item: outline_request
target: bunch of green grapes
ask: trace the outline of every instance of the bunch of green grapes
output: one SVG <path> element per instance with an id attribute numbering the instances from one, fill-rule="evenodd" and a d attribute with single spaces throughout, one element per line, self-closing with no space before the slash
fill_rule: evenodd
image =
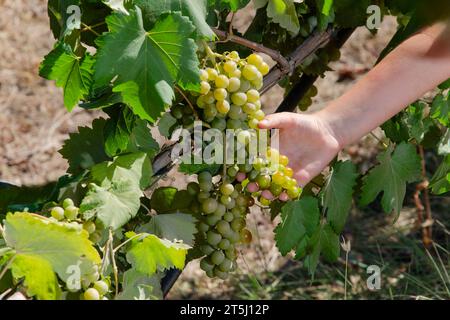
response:
<path id="1" fill-rule="evenodd" d="M 301 194 L 302 190 L 298 185 L 296 180 L 293 177 L 293 169 L 288 167 L 289 161 L 288 157 L 279 154 L 278 150 L 269 148 L 265 157 L 256 158 L 251 166 L 247 165 L 239 166 L 239 170 L 236 174 L 236 180 L 242 184 L 245 192 L 249 194 L 254 198 L 258 200 L 261 205 L 265 206 L 269 206 L 271 202 L 278 199 L 283 202 L 298 199 Z"/>
<path id="2" fill-rule="evenodd" d="M 251 232 L 245 228 L 246 224 L 246 216 L 249 211 L 249 207 L 252 203 L 249 196 L 243 193 L 242 185 L 234 183 L 225 177 L 218 183 L 214 185 L 212 175 L 206 171 L 198 174 L 198 183 L 192 182 L 188 184 L 187 189 L 191 195 L 196 195 L 197 199 L 196 203 L 200 205 L 201 218 L 198 223 L 198 229 L 204 242 L 200 246 L 201 253 L 206 256 L 201 261 L 200 265 L 209 277 L 217 277 L 222 279 L 226 279 L 229 273 L 236 269 L 236 260 L 237 256 L 236 245 L 240 243 L 249 243 L 251 240 Z"/>
<path id="3" fill-rule="evenodd" d="M 97 227 L 94 221 L 89 220 L 84 222 L 82 218 L 79 214 L 79 208 L 75 206 L 73 200 L 69 198 L 65 198 L 59 206 L 51 207 L 50 214 L 52 218 L 58 221 L 71 223 L 75 225 L 82 224 L 83 229 L 87 231 L 90 235 L 90 239 L 93 243 L 97 243 L 101 238 L 101 234 L 100 230 L 97 230 Z"/>
<path id="4" fill-rule="evenodd" d="M 240 129 L 245 130 L 249 128 L 256 129 L 259 121 L 263 120 L 265 115 L 261 108 L 261 104 L 259 91 L 263 85 L 263 76 L 267 74 L 270 70 L 269 65 L 265 62 L 261 56 L 255 53 L 249 56 L 245 59 L 241 59 L 238 53 L 234 51 L 228 54 L 224 55 L 213 53 L 213 65 L 200 70 L 201 86 L 200 95 L 192 93 L 196 98 L 196 105 L 200 110 L 202 120 L 210 124 L 212 128 L 218 129 L 222 131 L 226 129 Z M 216 58 L 220 58 L 220 62 L 217 62 Z"/>
<path id="5" fill-rule="evenodd" d="M 55 206 L 50 209 L 50 214 L 53 219 L 59 222 L 67 223 L 75 228 L 82 228 L 89 234 L 91 242 L 96 243 L 101 239 L 101 233 L 94 222 L 90 220 L 84 222 L 79 214 L 79 208 L 75 205 L 73 199 L 67 198 L 61 202 L 59 206 Z M 93 265 L 91 270 L 80 279 L 81 285 L 84 291 L 79 298 L 86 300 L 99 300 L 105 296 L 109 290 L 109 286 L 104 280 L 100 280 L 99 265 Z M 68 288 L 68 291 L 72 292 L 72 288 Z"/>

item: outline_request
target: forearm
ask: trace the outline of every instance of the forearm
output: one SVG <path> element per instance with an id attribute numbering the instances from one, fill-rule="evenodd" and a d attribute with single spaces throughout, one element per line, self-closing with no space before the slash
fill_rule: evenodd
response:
<path id="1" fill-rule="evenodd" d="M 407 40 L 389 55 L 349 91 L 317 114 L 328 124 L 342 146 L 344 146 L 357 140 L 380 125 L 432 89 L 450 77 L 450 46 L 447 35 L 443 35 L 445 26 L 435 26 L 424 32 L 416 35 Z"/>

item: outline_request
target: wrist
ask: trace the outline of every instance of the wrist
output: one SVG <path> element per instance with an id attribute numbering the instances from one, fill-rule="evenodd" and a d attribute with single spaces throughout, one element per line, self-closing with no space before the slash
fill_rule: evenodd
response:
<path id="1" fill-rule="evenodd" d="M 345 131 L 342 123 L 342 119 L 338 116 L 331 112 L 326 108 L 319 111 L 315 114 L 324 127 L 327 132 L 333 137 L 336 142 L 338 146 L 339 150 L 341 150 L 350 143 L 348 138 L 345 133 L 350 130 Z"/>

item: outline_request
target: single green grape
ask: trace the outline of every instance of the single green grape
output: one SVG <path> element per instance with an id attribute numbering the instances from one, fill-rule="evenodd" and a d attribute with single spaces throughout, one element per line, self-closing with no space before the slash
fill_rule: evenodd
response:
<path id="1" fill-rule="evenodd" d="M 100 280 L 94 283 L 94 289 L 96 289 L 101 296 L 102 296 L 108 293 L 109 289 L 109 285 L 104 281 Z"/>
<path id="2" fill-rule="evenodd" d="M 204 255 L 208 255 L 212 254 L 215 250 L 212 246 L 208 245 L 202 245 L 200 248 L 200 250 Z"/>
<path id="3" fill-rule="evenodd" d="M 232 103 L 238 106 L 243 106 L 247 101 L 247 96 L 245 93 L 241 92 L 235 92 L 237 93 L 233 93 L 231 97 L 231 101 L 234 102 Z"/>
<path id="4" fill-rule="evenodd" d="M 216 226 L 217 231 L 222 235 L 225 235 L 229 233 L 231 229 L 231 228 L 229 223 L 223 220 L 221 221 L 219 221 Z"/>
<path id="5" fill-rule="evenodd" d="M 257 79 L 257 73 L 259 72 L 257 68 L 253 65 L 247 65 L 243 68 L 242 73 L 242 74 L 247 80 L 252 81 L 256 79 Z"/>
<path id="6" fill-rule="evenodd" d="M 233 77 L 229 79 L 229 84 L 227 88 L 228 92 L 232 93 L 236 92 L 240 89 L 241 85 L 241 83 L 240 79 L 236 77 Z"/>
<path id="7" fill-rule="evenodd" d="M 228 93 L 225 89 L 221 88 L 218 88 L 214 90 L 214 96 L 217 101 L 223 101 L 227 98 L 228 94 Z"/>
<path id="8" fill-rule="evenodd" d="M 254 89 L 250 89 L 252 90 L 247 91 L 247 101 L 251 103 L 254 103 L 260 99 L 260 95 L 258 91 Z"/>
<path id="9" fill-rule="evenodd" d="M 229 78 L 227 76 L 223 75 L 219 75 L 215 80 L 215 84 L 217 88 L 227 88 L 229 84 Z"/>
<path id="10" fill-rule="evenodd" d="M 83 296 L 85 300 L 100 300 L 100 295 L 98 291 L 94 288 L 89 288 L 84 292 Z"/>
<path id="11" fill-rule="evenodd" d="M 62 206 L 65 210 L 67 207 L 71 207 L 74 206 L 74 203 L 72 199 L 68 198 L 64 199 L 64 200 L 62 204 Z"/>
<path id="12" fill-rule="evenodd" d="M 216 264 L 214 265 L 218 265 L 220 264 L 224 261 L 225 257 L 225 255 L 222 251 L 218 250 L 217 250 L 211 254 L 210 258 L 212 263 Z"/>
<path id="13" fill-rule="evenodd" d="M 220 242 L 222 240 L 222 236 L 219 234 L 213 231 L 208 231 L 207 236 L 207 242 L 212 246 L 217 246 Z"/>
<path id="14" fill-rule="evenodd" d="M 204 257 L 200 262 L 200 268 L 204 271 L 206 272 L 211 271 L 214 269 L 214 264 L 211 263 L 208 258 Z"/>
<path id="15" fill-rule="evenodd" d="M 264 61 L 263 58 L 259 55 L 255 53 L 250 55 L 247 58 L 248 63 L 255 66 L 255 67 L 259 67 Z"/>
<path id="16" fill-rule="evenodd" d="M 57 220 L 63 220 L 65 216 L 64 213 L 64 209 L 61 207 L 53 207 L 51 211 L 51 216 Z"/>
<path id="17" fill-rule="evenodd" d="M 79 212 L 79 208 L 78 208 L 74 206 L 67 206 L 64 211 L 64 213 L 65 217 L 69 220 L 75 220 L 77 217 Z"/>
<path id="18" fill-rule="evenodd" d="M 94 233 L 96 230 L 96 226 L 94 222 L 92 221 L 86 221 L 83 225 L 83 229 L 87 231 L 90 234 Z"/>
<path id="19" fill-rule="evenodd" d="M 205 214 L 211 214 L 213 213 L 217 210 L 218 206 L 218 204 L 217 200 L 212 198 L 207 198 L 202 204 L 202 208 Z"/>

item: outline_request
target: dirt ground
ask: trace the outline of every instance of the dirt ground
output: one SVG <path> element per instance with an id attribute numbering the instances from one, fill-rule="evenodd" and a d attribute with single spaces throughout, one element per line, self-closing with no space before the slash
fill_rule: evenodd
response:
<path id="1" fill-rule="evenodd" d="M 24 184 L 40 184 L 54 180 L 65 172 L 67 164 L 57 152 L 70 132 L 76 131 L 77 127 L 90 124 L 92 119 L 99 116 L 98 112 L 88 112 L 78 108 L 69 114 L 63 106 L 61 90 L 55 87 L 54 83 L 41 79 L 38 75 L 38 67 L 42 57 L 51 50 L 53 39 L 48 24 L 45 0 L 0 0 L 0 180 L 19 185 Z M 387 19 L 377 36 L 362 28 L 356 31 L 344 48 L 341 61 L 334 64 L 325 78 L 318 81 L 319 94 L 315 99 L 315 108 L 321 108 L 344 92 L 373 65 L 379 53 L 387 43 L 395 30 L 395 20 Z M 273 241 L 273 225 L 266 216 L 258 212 L 253 212 L 249 224 L 256 238 L 251 246 L 243 249 L 239 264 L 242 273 L 254 273 L 276 270 L 286 262 L 280 257 Z M 207 279 L 194 262 L 188 266 L 171 294 L 172 298 L 188 298 L 210 296 L 212 292 L 223 297 L 230 288 L 229 283 Z M 267 111 L 274 110 L 282 98 L 282 92 L 277 87 L 265 95 L 264 102 Z M 352 148 L 363 156 L 370 156 L 372 148 L 358 148 L 357 146 Z M 237 21 L 243 25 L 250 18 L 243 13 Z M 344 81 L 337 82 L 344 75 L 351 77 Z"/>

